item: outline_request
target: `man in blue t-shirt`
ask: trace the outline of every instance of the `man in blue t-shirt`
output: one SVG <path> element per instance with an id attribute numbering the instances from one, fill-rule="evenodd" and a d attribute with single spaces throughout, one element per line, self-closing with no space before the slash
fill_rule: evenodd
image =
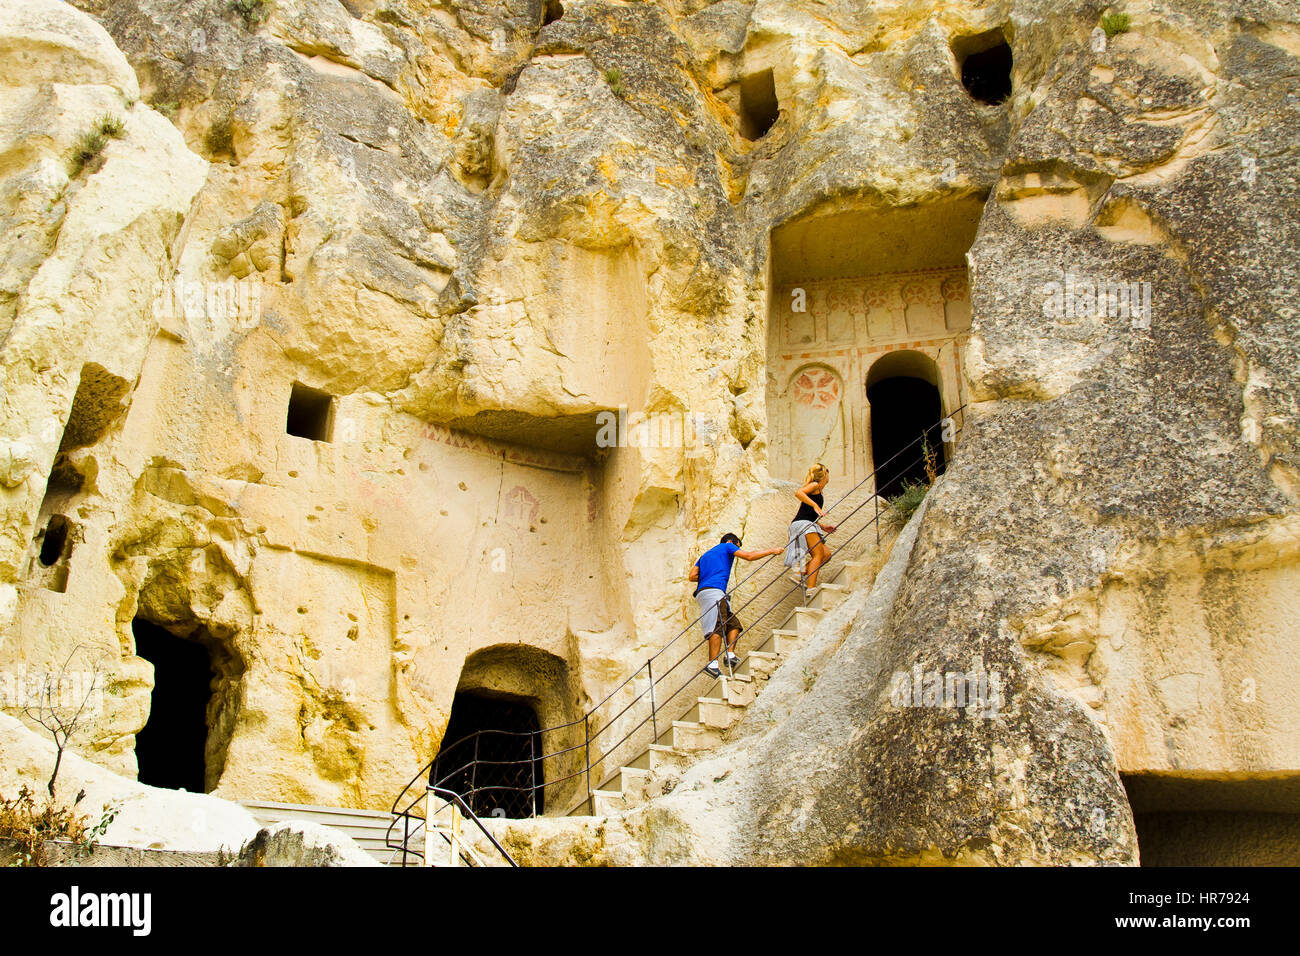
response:
<path id="1" fill-rule="evenodd" d="M 708 638 L 710 659 L 704 670 L 712 677 L 720 677 L 719 662 L 723 632 L 727 634 L 727 667 L 734 669 L 740 662 L 734 651 L 743 626 L 731 611 L 726 592 L 735 558 L 752 561 L 782 553 L 786 549 L 778 547 L 761 551 L 749 552 L 740 550 L 741 539 L 733 533 L 723 535 L 720 543 L 704 553 L 691 568 L 688 577 L 690 581 L 698 583 L 694 593 L 701 609 L 701 623 L 704 633 Z"/>

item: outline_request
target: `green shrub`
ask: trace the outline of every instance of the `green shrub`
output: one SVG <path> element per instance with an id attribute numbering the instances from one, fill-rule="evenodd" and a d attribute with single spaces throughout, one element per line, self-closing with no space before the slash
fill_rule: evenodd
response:
<path id="1" fill-rule="evenodd" d="M 89 818 L 78 812 L 77 807 L 85 797 L 85 790 L 80 791 L 71 806 L 60 806 L 52 800 L 38 801 L 34 792 L 24 785 L 16 797 L 11 799 L 0 796 L 0 838 L 14 840 L 18 845 L 18 858 L 13 865 L 35 867 L 46 866 L 45 843 L 51 839 L 75 843 L 79 853 L 86 854 L 92 852 L 117 815 L 117 808 L 113 803 L 104 807 L 98 822 L 92 825 Z"/>
<path id="2" fill-rule="evenodd" d="M 1129 14 L 1120 12 L 1113 12 L 1102 15 L 1100 24 L 1109 39 L 1119 34 L 1128 32 L 1131 22 Z"/>
<path id="3" fill-rule="evenodd" d="M 612 91 L 616 96 L 622 97 L 625 93 L 625 89 L 622 83 L 621 71 L 617 69 L 607 69 L 604 75 L 606 80 L 609 84 Z"/>
<path id="4" fill-rule="evenodd" d="M 231 7 L 234 11 L 240 14 L 248 27 L 252 28 L 266 21 L 270 16 L 272 9 L 271 3 L 266 0 L 232 0 Z"/>
<path id="5" fill-rule="evenodd" d="M 913 515 L 923 500 L 930 486 L 925 483 L 904 481 L 902 492 L 889 501 L 889 505 L 893 513 L 899 518 L 902 523 L 906 523 Z"/>
<path id="6" fill-rule="evenodd" d="M 94 128 L 81 135 L 73 149 L 69 161 L 69 173 L 72 178 L 77 178 L 85 168 L 96 168 L 109 139 L 119 138 L 124 134 L 125 128 L 123 121 L 116 117 L 105 115 L 98 120 Z"/>

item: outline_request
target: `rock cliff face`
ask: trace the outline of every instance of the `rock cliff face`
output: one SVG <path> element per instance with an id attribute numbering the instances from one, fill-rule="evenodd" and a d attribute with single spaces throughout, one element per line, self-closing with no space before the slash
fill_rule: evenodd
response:
<path id="1" fill-rule="evenodd" d="M 776 676 L 730 746 L 681 776 L 672 792 L 618 818 L 509 824 L 511 845 L 533 861 L 1128 863 L 1190 831 L 1293 847 L 1300 761 L 1300 508 L 1299 242 L 1300 16 L 1291 3 L 1130 2 L 1124 28 L 1101 2 L 482 0 L 0 1 L 0 653 L 5 711 L 21 716 L 26 676 L 70 665 L 104 676 L 103 705 L 77 749 L 113 771 L 158 780 L 137 742 L 160 701 L 163 664 L 142 651 L 161 631 L 206 653 L 201 787 L 219 796 L 383 808 L 437 751 L 458 693 L 528 702 L 543 727 L 577 720 L 694 616 L 682 576 L 699 551 L 733 529 L 751 546 L 783 543 L 792 483 L 815 457 L 831 462 L 839 492 L 883 462 L 892 420 L 918 414 L 880 385 L 918 381 L 964 426 L 941 477 L 877 580 Z M 974 669 L 999 675 L 996 714 L 906 703 L 897 682 Z M 630 423 L 610 444 L 602 427 L 623 408 Z"/>

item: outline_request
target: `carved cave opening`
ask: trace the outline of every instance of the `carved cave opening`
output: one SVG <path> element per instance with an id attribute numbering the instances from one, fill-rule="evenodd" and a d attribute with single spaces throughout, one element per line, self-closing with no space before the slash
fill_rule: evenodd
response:
<path id="1" fill-rule="evenodd" d="M 44 588 L 60 593 L 67 591 L 70 558 L 75 544 L 81 540 L 81 531 L 69 517 L 82 495 L 87 479 L 94 481 L 98 468 L 92 449 L 104 440 L 128 407 L 131 387 L 129 382 L 93 362 L 82 366 L 77 387 L 51 468 L 37 519 L 38 530 L 34 536 L 35 554 L 29 561 L 28 574 Z"/>
<path id="2" fill-rule="evenodd" d="M 132 384 L 93 362 L 83 366 L 48 482 L 46 494 L 47 501 L 68 498 L 80 492 L 87 476 L 87 468 L 94 468 L 79 451 L 100 443 L 128 408 Z"/>
<path id="3" fill-rule="evenodd" d="M 1300 866 L 1300 775 L 1262 775 L 1257 778 L 1196 776 L 1161 773 L 1121 775 L 1132 808 L 1141 867 L 1186 866 Z"/>
<path id="4" fill-rule="evenodd" d="M 135 746 L 139 783 L 162 788 L 206 792 L 207 715 L 215 674 L 209 651 L 199 643 L 180 638 L 150 621 L 137 617 L 131 625 L 138 655 L 154 665 L 154 684 L 147 723 L 137 734 Z"/>
<path id="5" fill-rule="evenodd" d="M 79 530 L 67 515 L 72 512 L 89 479 L 92 483 L 99 469 L 92 448 L 103 442 L 129 406 L 131 383 L 95 363 L 86 363 L 82 369 L 47 482 L 37 522 L 40 529 L 35 536 L 36 554 L 29 566 L 30 573 L 45 588 L 61 593 L 67 591 L 70 557 L 75 543 L 80 539 Z"/>
<path id="6" fill-rule="evenodd" d="M 873 461 L 876 471 L 875 486 L 882 496 L 892 498 L 902 493 L 909 484 L 928 484 L 930 479 L 925 453 L 930 453 L 929 467 L 937 475 L 942 473 L 946 462 L 946 454 L 942 439 L 942 401 L 938 385 L 938 372 L 933 362 L 915 352 L 894 352 L 877 361 L 868 376 L 867 396 L 870 407 L 870 429 Z"/>
<path id="7" fill-rule="evenodd" d="M 742 137 L 750 141 L 756 141 L 766 135 L 775 123 L 780 113 L 780 106 L 776 91 L 773 71 L 769 69 L 744 77 L 740 82 L 740 124 Z"/>
<path id="8" fill-rule="evenodd" d="M 561 0 L 545 0 L 542 9 L 542 25 L 545 26 L 557 21 L 564 16 L 564 8 Z"/>
<path id="9" fill-rule="evenodd" d="M 75 542 L 76 525 L 65 515 L 57 513 L 50 516 L 36 538 L 38 549 L 37 558 L 32 570 L 44 588 L 60 593 L 66 593 L 69 573 L 69 561 Z"/>
<path id="10" fill-rule="evenodd" d="M 430 783 L 447 788 L 464 795 L 472 810 L 480 816 L 526 817 L 544 812 L 545 797 L 541 726 L 537 710 L 528 699 L 480 691 L 458 691 L 455 695 L 449 720 L 443 739 L 449 744 L 441 750 L 431 772 Z"/>
<path id="11" fill-rule="evenodd" d="M 42 538 L 39 560 L 44 567 L 49 567 L 65 557 L 65 549 L 68 544 L 68 535 L 70 523 L 66 516 L 55 514 L 49 519 Z"/>
<path id="12" fill-rule="evenodd" d="M 953 38 L 951 48 L 957 63 L 962 85 L 974 99 L 987 105 L 1000 105 L 1011 95 L 1013 55 L 1002 31 L 998 29 L 974 36 Z"/>
<path id="13" fill-rule="evenodd" d="M 139 613 L 131 623 L 135 654 L 153 663 L 154 679 L 145 726 L 136 734 L 135 750 L 139 782 L 158 787 L 203 793 L 213 791 L 220 781 L 236 722 L 237 706 L 244 668 L 242 657 L 229 640 L 222 640 L 197 621 L 169 621 L 165 626 Z"/>
<path id="14" fill-rule="evenodd" d="M 806 213 L 776 227 L 771 234 L 766 397 L 769 428 L 769 466 L 773 479 L 797 481 L 813 461 L 824 461 L 842 491 L 868 477 L 876 465 L 891 457 L 883 447 L 899 441 L 890 434 L 900 428 L 905 443 L 964 402 L 964 350 L 971 323 L 971 305 L 965 256 L 974 239 L 986 197 L 975 193 L 931 204 L 882 209 L 831 206 Z M 869 395 L 869 388 L 894 377 L 922 378 L 934 391 L 897 382 Z M 935 442 L 937 471 L 952 453 Z M 897 485 L 900 474 L 885 477 Z"/>
<path id="15" fill-rule="evenodd" d="M 316 441 L 331 442 L 334 420 L 334 397 L 328 393 L 296 382 L 292 386 L 287 411 L 286 432 L 290 435 Z"/>

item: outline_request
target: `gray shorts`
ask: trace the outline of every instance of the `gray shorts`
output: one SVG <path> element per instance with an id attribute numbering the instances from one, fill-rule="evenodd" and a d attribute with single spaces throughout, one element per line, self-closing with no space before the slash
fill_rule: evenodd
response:
<path id="1" fill-rule="evenodd" d="M 710 588 L 699 591 L 696 596 L 702 613 L 701 622 L 702 629 L 705 636 L 717 633 L 725 639 L 726 632 L 743 630 L 743 626 L 730 608 L 725 592 L 720 589 Z"/>

